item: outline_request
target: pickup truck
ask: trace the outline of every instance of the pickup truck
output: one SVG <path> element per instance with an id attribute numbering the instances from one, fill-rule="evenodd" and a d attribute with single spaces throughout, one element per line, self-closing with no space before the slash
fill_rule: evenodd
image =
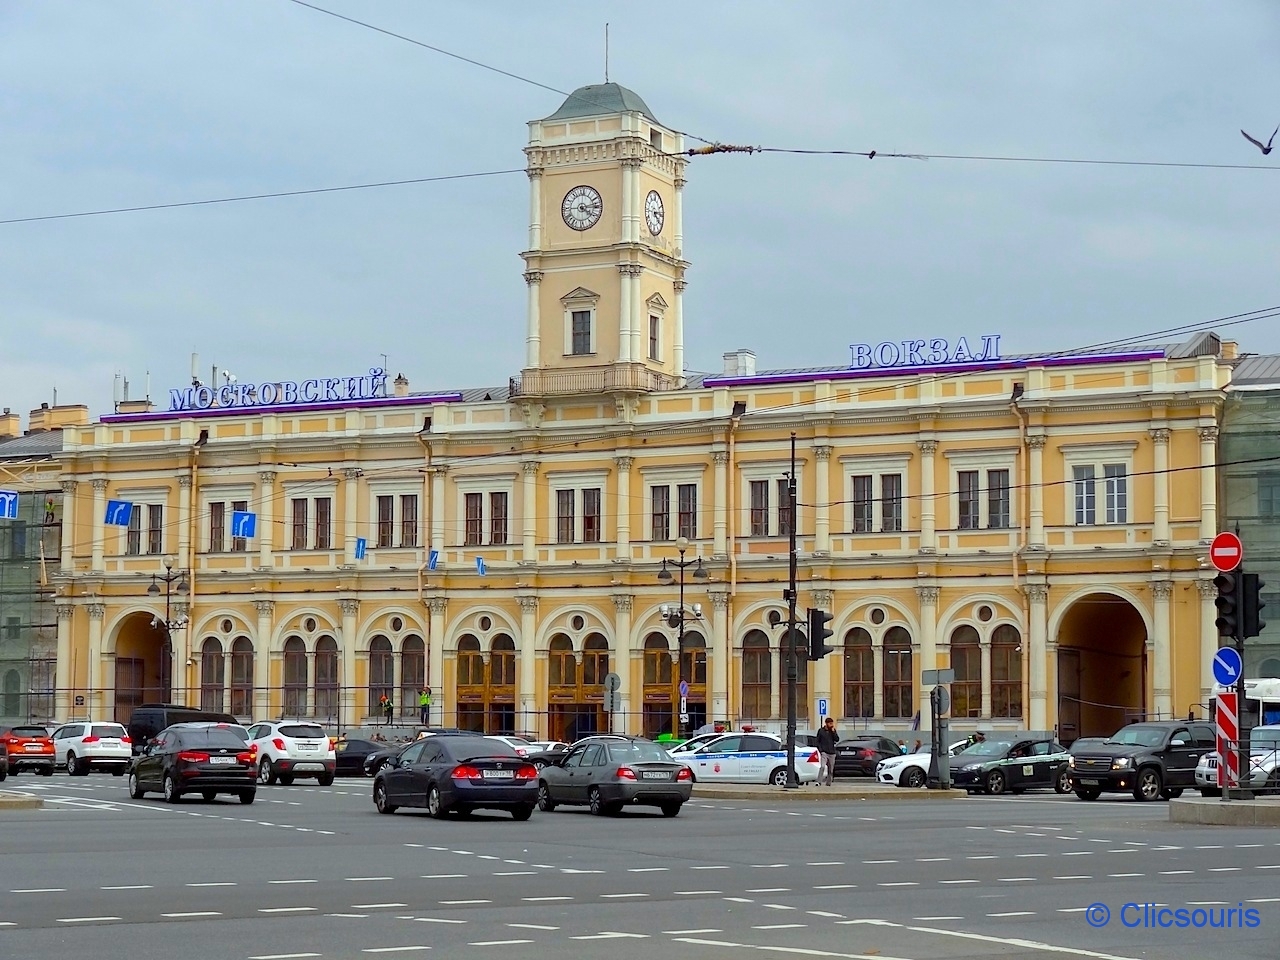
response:
<path id="1" fill-rule="evenodd" d="M 1070 787 L 1080 799 L 1094 801 L 1104 792 L 1131 792 L 1136 801 L 1151 801 L 1159 798 L 1172 799 L 1180 796 L 1184 788 L 1195 787 L 1195 771 L 1200 756 L 1216 747 L 1214 728 L 1206 722 L 1168 721 L 1132 723 L 1103 741 L 1092 739 L 1071 748 L 1068 769 Z"/>

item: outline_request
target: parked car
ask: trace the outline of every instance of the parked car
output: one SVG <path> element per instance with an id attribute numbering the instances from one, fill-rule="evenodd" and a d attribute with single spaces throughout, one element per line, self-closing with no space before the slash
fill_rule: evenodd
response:
<path id="1" fill-rule="evenodd" d="M 837 742 L 834 769 L 835 776 L 875 776 L 877 767 L 882 760 L 903 755 L 901 749 L 897 743 L 885 737 L 865 735 L 847 738 Z"/>
<path id="2" fill-rule="evenodd" d="M 1253 728 L 1250 732 L 1250 750 L 1251 756 L 1250 775 L 1244 786 L 1257 791 L 1270 794 L 1280 793 L 1280 725 L 1266 725 Z M 1196 785 L 1203 797 L 1221 797 L 1221 789 L 1218 785 L 1219 754 L 1215 750 L 1201 756 L 1195 772 Z"/>
<path id="3" fill-rule="evenodd" d="M 788 762 L 784 743 L 776 736 L 759 733 L 734 733 L 724 735 L 692 751 L 669 751 L 672 759 L 685 764 L 697 782 L 727 782 L 768 783 L 778 786 L 786 786 Z M 800 783 L 816 781 L 821 758 L 815 748 L 797 746 L 793 755 Z"/>
<path id="4" fill-rule="evenodd" d="M 340 739 L 334 746 L 336 762 L 335 776 L 365 776 L 364 764 L 367 758 L 382 749 L 383 744 L 363 739 Z"/>
<path id="5" fill-rule="evenodd" d="M 8 773 L 16 774 L 24 770 L 32 770 L 43 776 L 51 776 L 55 768 L 55 751 L 53 742 L 46 728 L 37 724 L 0 726 L 0 747 L 7 755 Z"/>
<path id="6" fill-rule="evenodd" d="M 128 777 L 129 795 L 136 800 L 143 799 L 148 792 L 160 791 L 167 802 L 176 803 L 186 794 L 198 793 L 207 801 L 213 801 L 218 794 L 235 794 L 242 804 L 253 804 L 256 793 L 256 769 L 254 754 L 237 734 L 214 725 L 194 724 L 189 726 L 181 724 L 167 728 L 143 746 L 141 755 L 131 761 Z"/>
<path id="7" fill-rule="evenodd" d="M 109 769 L 116 777 L 124 774 L 133 755 L 131 739 L 123 725 L 113 722 L 85 721 L 65 724 L 55 729 L 51 737 L 54 745 L 56 766 L 65 768 L 70 776 L 86 776 L 92 769 Z"/>
<path id="8" fill-rule="evenodd" d="M 969 794 L 982 793 L 997 795 L 1007 792 L 1019 794 L 1028 789 L 1053 787 L 1059 794 L 1068 792 L 1067 768 L 1068 752 L 1058 742 L 1046 737 L 1011 736 L 998 738 L 993 737 L 971 744 L 951 759 L 952 781 L 955 786 L 966 789 Z"/>
<path id="9" fill-rule="evenodd" d="M 413 741 L 390 743 L 377 743 L 380 749 L 366 756 L 362 765 L 365 776 L 373 776 L 382 768 L 391 764 Z M 417 732 L 416 739 L 445 735 L 471 736 L 482 737 L 480 733 L 453 728 L 424 728 Z"/>
<path id="10" fill-rule="evenodd" d="M 876 782 L 892 784 L 903 787 L 918 788 L 926 785 L 931 758 L 931 753 L 927 747 L 916 753 L 886 757 L 876 766 Z M 953 742 L 949 748 L 949 757 L 953 758 L 970 746 L 971 741 L 967 739 Z"/>
<path id="11" fill-rule="evenodd" d="M 433 817 L 442 818 L 453 812 L 464 814 L 477 809 L 508 810 L 516 820 L 528 820 L 536 806 L 538 794 L 537 769 L 504 743 L 485 737 L 442 735 L 415 740 L 399 756 L 393 765 L 381 768 L 374 778 L 373 799 L 379 813 L 391 814 L 401 807 L 425 807 Z"/>
<path id="12" fill-rule="evenodd" d="M 519 756 L 526 757 L 533 753 L 532 746 L 529 741 L 521 737 L 502 735 L 488 735 L 488 739 L 492 739 L 506 744 L 514 749 Z"/>
<path id="13" fill-rule="evenodd" d="M 1129 724 L 1100 744 L 1095 742 L 1073 746 L 1069 760 L 1069 775 L 1071 787 L 1080 799 L 1095 800 L 1104 792 L 1131 792 L 1137 801 L 1150 801 L 1159 797 L 1170 799 L 1180 796 L 1184 788 L 1195 786 L 1195 770 L 1201 756 L 1215 748 L 1215 729 L 1207 722 L 1158 721 Z"/>
<path id="14" fill-rule="evenodd" d="M 138 754 L 146 743 L 157 736 L 159 732 L 176 723 L 195 722 L 222 722 L 238 724 L 236 718 L 228 714 L 206 711 L 177 705 L 160 703 L 147 703 L 134 709 L 126 726 L 131 741 L 131 749 L 134 755 Z"/>
<path id="15" fill-rule="evenodd" d="M 544 767 L 539 774 L 538 804 L 541 810 L 548 813 L 560 805 L 587 805 L 594 815 L 613 815 L 629 805 L 657 806 L 667 818 L 677 816 L 682 806 L 691 796 L 693 777 L 687 766 L 674 760 L 660 745 L 647 741 L 619 741 L 589 742 L 577 745 L 556 763 Z"/>
<path id="16" fill-rule="evenodd" d="M 9 769 L 7 753 L 6 751 L 0 750 L 0 782 L 3 782 L 7 778 Z"/>
<path id="17" fill-rule="evenodd" d="M 250 745 L 256 746 L 258 783 L 291 785 L 295 777 L 314 777 L 321 786 L 331 786 L 336 772 L 336 752 L 323 727 L 308 721 L 286 720 L 256 723 L 248 732 Z"/>

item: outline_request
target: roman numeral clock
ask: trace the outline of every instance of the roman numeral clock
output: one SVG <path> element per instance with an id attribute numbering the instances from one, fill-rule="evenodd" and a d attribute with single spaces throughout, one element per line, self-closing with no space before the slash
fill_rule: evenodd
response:
<path id="1" fill-rule="evenodd" d="M 596 225 L 602 216 L 603 202 L 600 193 L 591 186 L 581 185 L 573 188 L 565 195 L 561 208 L 562 217 L 567 226 L 577 231 L 585 231 Z"/>

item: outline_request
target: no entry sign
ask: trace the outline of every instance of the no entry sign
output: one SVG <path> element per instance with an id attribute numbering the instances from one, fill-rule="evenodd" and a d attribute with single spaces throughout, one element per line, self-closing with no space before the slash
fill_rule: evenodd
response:
<path id="1" fill-rule="evenodd" d="M 1221 532 L 1213 539 L 1210 549 L 1210 561 L 1217 570 L 1224 573 L 1229 572 L 1237 568 L 1243 560 L 1243 547 L 1240 538 L 1232 532 Z"/>

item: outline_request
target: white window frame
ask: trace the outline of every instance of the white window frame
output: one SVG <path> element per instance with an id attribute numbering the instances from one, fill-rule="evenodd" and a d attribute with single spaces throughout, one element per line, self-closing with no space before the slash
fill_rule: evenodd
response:
<path id="1" fill-rule="evenodd" d="M 745 538 L 751 539 L 751 482 L 768 481 L 769 500 L 767 526 L 768 533 L 764 536 L 756 536 L 755 539 L 772 539 L 786 535 L 779 533 L 779 510 L 778 481 L 784 481 L 791 468 L 790 460 L 750 461 L 738 463 L 740 490 L 738 528 Z M 803 501 L 803 463 L 797 462 L 796 467 L 797 501 Z M 793 516 L 792 523 L 797 522 Z"/>
<path id="2" fill-rule="evenodd" d="M 564 313 L 564 357 L 596 356 L 598 350 L 599 325 L 598 318 L 599 295 L 584 288 L 579 287 L 561 299 Z M 590 312 L 590 349 L 588 354 L 573 353 L 573 313 L 585 311 Z"/>
<path id="3" fill-rule="evenodd" d="M 646 300 L 646 321 L 645 335 L 646 357 L 650 362 L 662 363 L 667 348 L 666 337 L 666 323 L 665 314 L 668 306 L 664 298 L 656 292 Z M 654 318 L 658 320 L 657 355 L 653 356 L 649 348 L 651 339 L 650 334 L 650 326 Z"/>
<path id="4" fill-rule="evenodd" d="M 336 483 L 326 483 L 318 487 L 313 481 L 296 481 L 283 484 L 281 496 L 283 517 L 286 531 L 279 548 L 285 551 L 299 552 L 319 550 L 323 552 L 342 551 L 344 547 L 338 521 L 338 489 Z M 306 529 L 306 546 L 298 550 L 293 550 L 293 526 L 292 503 L 296 498 L 309 500 Z M 316 500 L 328 498 L 330 502 L 329 547 L 316 547 L 316 529 L 317 517 Z"/>
<path id="5" fill-rule="evenodd" d="M 224 524 L 223 549 L 214 555 L 221 555 L 235 553 L 244 553 L 249 551 L 233 551 L 231 547 L 235 539 L 231 536 L 232 510 L 232 503 L 243 501 L 247 503 L 251 511 L 255 512 L 255 502 L 258 492 L 252 484 L 227 484 L 202 488 L 200 499 L 200 542 L 204 553 L 213 554 L 210 524 L 211 504 L 219 502 L 224 503 Z"/>
<path id="6" fill-rule="evenodd" d="M 652 542 L 672 542 L 679 537 L 679 512 L 678 487 L 682 485 L 694 485 L 697 500 L 694 522 L 696 534 L 701 535 L 703 529 L 702 516 L 705 505 L 703 494 L 704 478 L 708 467 L 704 465 L 683 465 L 642 467 L 640 471 L 643 485 L 643 518 L 645 533 L 643 539 Z M 671 524 L 669 531 L 671 535 L 667 541 L 652 541 L 652 521 L 653 505 L 652 488 L 656 486 L 668 486 Z"/>
<path id="7" fill-rule="evenodd" d="M 369 523 L 368 528 L 370 534 L 367 538 L 368 549 L 417 549 L 424 543 L 424 519 L 423 514 L 424 496 L 422 484 L 402 481 L 374 481 L 367 484 L 368 508 Z M 403 513 L 401 500 L 402 496 L 416 496 L 418 501 L 417 525 L 417 544 L 407 547 L 403 545 Z M 378 527 L 377 501 L 380 496 L 392 496 L 392 542 L 390 546 L 378 547 L 377 531 Z"/>
<path id="8" fill-rule="evenodd" d="M 481 544 L 472 546 L 491 545 L 492 519 L 492 505 L 490 493 L 505 493 L 507 498 L 507 542 L 496 546 L 509 546 L 516 531 L 514 512 L 517 473 L 508 473 L 461 476 L 454 478 L 455 496 L 455 513 L 457 528 L 457 545 L 464 546 L 466 539 L 466 493 L 480 493 L 482 501 L 482 519 Z"/>
<path id="9" fill-rule="evenodd" d="M 171 537 L 169 527 L 176 517 L 170 517 L 170 510 L 174 508 L 169 505 L 169 490 L 165 488 L 147 487 L 149 488 L 122 488 L 109 495 L 108 499 L 133 503 L 133 510 L 140 511 L 140 552 L 135 555 L 128 554 L 128 526 L 116 527 L 119 532 L 118 547 L 118 555 L 123 558 L 134 557 L 162 556 L 166 554 Z M 157 552 L 148 552 L 148 520 L 147 507 L 159 504 L 162 508 L 161 537 L 161 549 Z"/>
<path id="10" fill-rule="evenodd" d="M 1135 485 L 1131 482 L 1135 471 L 1133 462 L 1138 440 L 1064 445 L 1059 448 L 1063 457 L 1064 517 L 1065 525 L 1079 527 L 1126 526 L 1135 524 Z M 1095 523 L 1077 522 L 1075 506 L 1076 483 L 1073 469 L 1078 466 L 1093 466 L 1094 472 Z M 1126 515 L 1123 521 L 1108 519 L 1106 466 L 1122 466 L 1124 470 L 1126 494 L 1125 499 Z"/>
<path id="11" fill-rule="evenodd" d="M 855 536 L 881 534 L 897 535 L 914 529 L 909 468 L 914 455 L 910 453 L 876 455 L 847 455 L 839 458 L 842 468 L 842 487 L 839 499 L 845 501 L 843 528 L 846 534 Z M 852 501 L 853 477 L 867 475 L 872 476 L 872 494 L 873 498 L 872 527 L 870 531 L 854 532 L 854 505 Z M 883 527 L 884 518 L 883 505 L 883 478 L 886 474 L 900 476 L 902 503 L 901 517 L 903 529 L 886 531 Z"/>
<path id="12" fill-rule="evenodd" d="M 1019 526 L 1015 488 L 1017 468 L 1018 447 L 943 451 L 949 466 L 949 502 L 951 522 L 950 529 L 962 533 L 1009 530 Z M 1004 527 L 991 527 L 988 475 L 991 470 L 1007 470 L 1009 477 L 1009 525 Z M 959 527 L 960 510 L 959 474 L 964 471 L 978 471 L 979 521 L 976 527 Z"/>
<path id="13" fill-rule="evenodd" d="M 560 491 L 574 491 L 574 533 L 572 544 L 583 544 L 584 517 L 583 512 L 583 489 L 599 488 L 601 492 L 601 531 L 600 544 L 612 542 L 606 526 L 610 491 L 608 484 L 609 470 L 548 472 L 548 506 L 547 515 L 549 519 L 548 542 L 554 545 L 567 546 L 571 543 L 560 543 L 557 537 L 558 527 L 557 499 Z"/>

